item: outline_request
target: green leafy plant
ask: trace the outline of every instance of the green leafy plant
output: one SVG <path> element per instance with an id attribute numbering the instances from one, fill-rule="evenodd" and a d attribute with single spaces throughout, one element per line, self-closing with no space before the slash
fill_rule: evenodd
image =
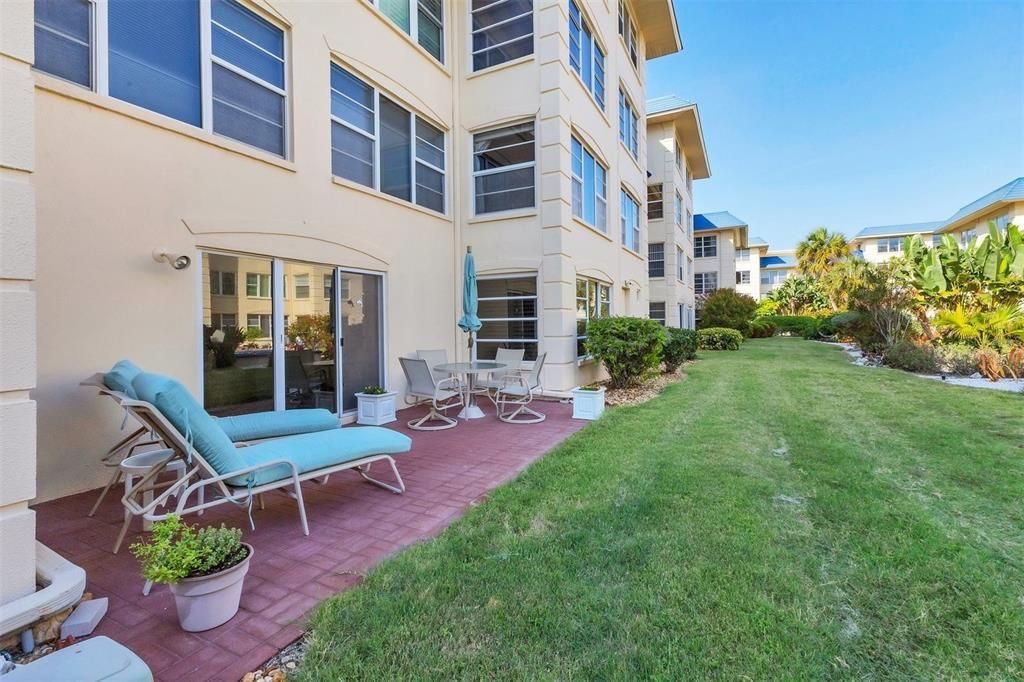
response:
<path id="1" fill-rule="evenodd" d="M 235 365 L 237 349 L 246 338 L 246 330 L 239 328 L 229 328 L 221 330 L 208 326 L 204 326 L 204 340 L 206 349 L 212 352 L 214 359 L 214 367 L 220 369 Z"/>
<path id="2" fill-rule="evenodd" d="M 906 338 L 914 328 L 914 317 L 912 311 L 914 291 L 906 282 L 902 274 L 902 267 L 899 261 L 893 261 L 866 271 L 863 284 L 850 294 L 851 305 L 872 327 L 887 348 Z"/>
<path id="3" fill-rule="evenodd" d="M 324 359 L 334 359 L 335 349 L 333 341 L 334 336 L 330 316 L 326 314 L 315 314 L 311 315 L 299 315 L 286 329 L 289 350 L 311 350 L 320 352 Z"/>
<path id="4" fill-rule="evenodd" d="M 829 309 L 829 302 L 817 279 L 805 276 L 790 276 L 778 287 L 769 294 L 769 298 L 778 304 L 778 312 L 789 315 L 800 315 Z"/>
<path id="5" fill-rule="evenodd" d="M 591 320 L 587 326 L 586 352 L 604 365 L 609 374 L 609 385 L 613 388 L 624 388 L 635 384 L 655 373 L 661 362 L 666 330 L 656 321 L 644 318 L 626 317 L 609 317 Z"/>
<path id="6" fill-rule="evenodd" d="M 719 327 L 735 329 L 745 334 L 757 308 L 757 302 L 750 296 L 738 293 L 732 288 L 721 288 L 708 295 L 704 301 L 701 313 L 701 327 L 708 328 Z"/>
<path id="7" fill-rule="evenodd" d="M 888 349 L 883 356 L 883 362 L 888 366 L 916 373 L 933 373 L 939 370 L 939 362 L 934 349 L 930 344 L 917 344 L 908 340 L 901 340 Z"/>
<path id="8" fill-rule="evenodd" d="M 698 332 L 690 329 L 666 328 L 667 338 L 662 353 L 662 357 L 666 372 L 674 372 L 686 361 L 696 359 Z"/>
<path id="9" fill-rule="evenodd" d="M 778 315 L 761 319 L 763 321 L 774 325 L 777 333 L 785 335 L 800 336 L 806 338 L 812 338 L 816 337 L 818 324 L 815 317 L 799 315 L 787 316 Z"/>
<path id="10" fill-rule="evenodd" d="M 739 331 L 729 328 L 708 328 L 698 330 L 698 345 L 701 350 L 739 350 L 743 340 L 743 336 Z"/>
<path id="11" fill-rule="evenodd" d="M 849 255 L 850 249 L 845 237 L 840 233 L 830 233 L 826 227 L 818 227 L 796 246 L 796 255 L 801 271 L 811 277 L 819 277 L 829 270 L 837 262 Z"/>
<path id="12" fill-rule="evenodd" d="M 749 324 L 749 336 L 752 338 L 768 338 L 774 336 L 778 328 L 776 324 L 769 318 L 755 319 Z"/>
<path id="13" fill-rule="evenodd" d="M 936 353 L 941 370 L 951 374 L 967 376 L 979 371 L 979 366 L 977 354 L 977 349 L 965 344 L 953 343 L 955 344 L 941 344 L 936 347 Z"/>
<path id="14" fill-rule="evenodd" d="M 755 311 L 755 319 L 761 318 L 778 314 L 779 308 L 779 303 L 769 297 L 766 297 L 761 299 Z"/>
<path id="15" fill-rule="evenodd" d="M 597 392 L 601 390 L 601 385 L 595 383 L 591 383 L 586 385 L 580 386 L 578 390 L 592 392 Z"/>
<path id="16" fill-rule="evenodd" d="M 143 577 L 156 583 L 166 584 L 179 582 L 186 578 L 208 575 L 230 568 L 245 559 L 248 551 L 241 541 L 241 530 L 235 528 L 209 527 L 198 530 L 184 523 L 176 516 L 172 515 L 153 524 L 152 535 L 149 540 L 133 544 L 130 549 L 140 562 Z"/>
<path id="17" fill-rule="evenodd" d="M 944 336 L 982 348 L 994 348 L 1000 351 L 1004 351 L 1010 348 L 1014 341 L 1024 341 L 1024 312 L 1016 305 L 1006 305 L 987 310 L 968 310 L 959 304 L 955 309 L 939 311 L 934 318 L 933 324 Z"/>
<path id="18" fill-rule="evenodd" d="M 386 389 L 378 385 L 372 384 L 364 386 L 361 392 L 367 395 L 381 395 L 387 393 Z"/>

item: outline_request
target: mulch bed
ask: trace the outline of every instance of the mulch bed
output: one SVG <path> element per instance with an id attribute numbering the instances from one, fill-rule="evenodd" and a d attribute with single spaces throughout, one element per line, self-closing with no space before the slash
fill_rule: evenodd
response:
<path id="1" fill-rule="evenodd" d="M 616 389 L 608 388 L 605 397 L 606 406 L 628 406 L 639 405 L 657 397 L 667 385 L 687 378 L 683 369 L 691 363 L 686 363 L 679 370 L 669 373 L 662 373 L 640 385 L 622 389 Z"/>

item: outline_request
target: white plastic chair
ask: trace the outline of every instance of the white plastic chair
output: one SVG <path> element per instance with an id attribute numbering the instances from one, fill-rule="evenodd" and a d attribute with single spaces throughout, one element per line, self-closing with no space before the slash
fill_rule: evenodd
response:
<path id="1" fill-rule="evenodd" d="M 399 359 L 408 384 L 405 400 L 407 404 L 417 404 L 429 401 L 430 409 L 424 417 L 407 422 L 408 427 L 415 430 L 436 431 L 455 427 L 458 421 L 449 417 L 444 413 L 448 410 L 457 407 L 461 407 L 464 403 L 457 379 L 451 377 L 437 380 L 427 360 L 420 358 L 409 358 L 401 357 Z M 441 424 L 432 426 L 427 422 L 441 422 Z"/>
<path id="2" fill-rule="evenodd" d="M 542 393 L 541 376 L 542 369 L 546 358 L 546 353 L 541 353 L 535 361 L 532 368 L 526 374 L 514 373 L 507 373 L 503 380 L 503 385 L 496 390 L 495 401 L 498 419 L 508 423 L 526 424 L 543 422 L 547 416 L 528 407 L 536 393 Z"/>
<path id="3" fill-rule="evenodd" d="M 495 362 L 505 365 L 505 367 L 491 372 L 486 379 L 478 379 L 475 383 L 476 388 L 483 390 L 491 401 L 495 402 L 495 391 L 505 385 L 505 377 L 509 374 L 519 374 L 525 353 L 524 349 L 513 349 L 499 348 L 496 353 Z"/>

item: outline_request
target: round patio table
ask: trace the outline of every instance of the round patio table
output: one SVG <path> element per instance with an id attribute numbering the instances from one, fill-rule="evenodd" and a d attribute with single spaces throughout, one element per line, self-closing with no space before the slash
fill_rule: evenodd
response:
<path id="1" fill-rule="evenodd" d="M 476 375 L 484 373 L 488 373 L 507 367 L 504 363 L 489 361 L 476 361 L 472 362 L 462 362 L 448 363 L 437 365 L 433 369 L 438 371 L 465 375 L 465 395 L 463 408 L 457 416 L 464 419 L 475 419 L 485 417 L 484 413 L 476 404 L 474 387 Z"/>

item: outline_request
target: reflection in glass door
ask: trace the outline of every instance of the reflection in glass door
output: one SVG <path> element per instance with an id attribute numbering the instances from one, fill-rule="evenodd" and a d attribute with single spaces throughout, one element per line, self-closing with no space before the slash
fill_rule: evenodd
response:
<path id="1" fill-rule="evenodd" d="M 337 412 L 337 384 L 334 289 L 335 268 L 298 262 L 284 261 L 283 270 L 284 379 L 284 405 L 286 409 L 307 408 L 325 408 Z"/>
<path id="2" fill-rule="evenodd" d="M 368 385 L 383 385 L 382 343 L 383 339 L 383 279 L 381 275 L 344 271 L 340 271 L 339 304 L 341 319 L 340 341 L 342 362 L 341 366 L 342 384 L 342 411 L 356 410 L 356 399 L 354 394 Z"/>

